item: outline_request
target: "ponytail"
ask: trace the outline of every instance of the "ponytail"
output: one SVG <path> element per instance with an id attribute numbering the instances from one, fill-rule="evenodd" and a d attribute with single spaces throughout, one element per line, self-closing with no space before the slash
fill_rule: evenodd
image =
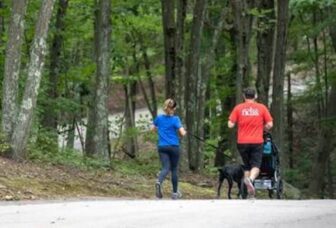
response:
<path id="1" fill-rule="evenodd" d="M 176 106 L 177 106 L 176 101 L 170 98 L 168 99 L 164 102 L 163 111 L 164 109 L 164 111 L 167 115 L 171 115 L 174 114 Z"/>

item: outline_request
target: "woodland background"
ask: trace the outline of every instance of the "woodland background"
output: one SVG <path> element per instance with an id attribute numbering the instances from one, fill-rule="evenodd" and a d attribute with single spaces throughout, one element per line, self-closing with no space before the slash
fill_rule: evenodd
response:
<path id="1" fill-rule="evenodd" d="M 274 118 L 273 138 L 281 152 L 281 167 L 284 180 L 304 192 L 308 197 L 321 198 L 335 198 L 336 174 L 335 128 L 336 118 L 336 0 L 148 0 L 144 1 L 134 0 L 0 0 L 0 53 L 1 109 L 1 155 L 19 162 L 26 161 L 52 162 L 59 163 L 66 161 L 99 167 L 115 167 L 111 172 L 115 172 L 120 161 L 138 160 L 146 151 L 155 154 L 155 135 L 147 133 L 146 126 L 151 123 L 146 118 L 143 129 L 137 125 L 135 115 L 137 109 L 148 108 L 150 115 L 149 119 L 155 118 L 164 98 L 173 97 L 178 101 L 178 112 L 189 134 L 183 141 L 181 172 L 204 173 L 216 173 L 216 168 L 239 159 L 235 147 L 235 132 L 227 129 L 227 117 L 234 105 L 242 100 L 241 92 L 244 87 L 251 86 L 258 90 L 258 100 L 269 107 Z M 109 114 L 123 113 L 117 122 L 109 122 Z M 60 134 L 66 135 L 66 147 L 60 147 L 58 141 Z M 85 150 L 79 151 L 73 148 L 76 136 Z M 113 129 L 118 129 L 118 137 L 113 137 Z M 194 135 L 206 140 L 206 144 L 196 139 Z M 77 133 L 84 126 L 87 134 Z M 209 144 L 218 146 L 216 151 Z M 153 156 L 148 158 L 150 162 L 154 160 Z"/>

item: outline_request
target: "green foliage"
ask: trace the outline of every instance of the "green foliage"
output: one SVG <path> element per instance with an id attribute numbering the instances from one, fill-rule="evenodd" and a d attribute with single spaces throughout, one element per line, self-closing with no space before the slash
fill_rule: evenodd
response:
<path id="1" fill-rule="evenodd" d="M 308 188 L 309 184 L 309 177 L 306 175 L 311 172 L 312 162 L 310 155 L 310 154 L 307 149 L 305 152 L 300 152 L 300 157 L 297 158 L 297 164 L 295 168 L 293 169 L 285 169 L 284 176 L 284 178 L 287 182 L 300 189 L 304 189 Z"/>
<path id="2" fill-rule="evenodd" d="M 156 60 L 162 58 L 163 49 L 161 44 L 163 37 L 162 38 L 161 17 L 160 13 L 161 7 L 160 2 L 151 0 L 149 1 L 116 1 L 113 8 L 113 16 L 112 23 L 114 36 L 113 37 L 113 56 L 114 60 L 112 63 L 114 78 L 119 83 L 126 83 L 130 80 L 132 80 L 132 75 L 123 80 L 119 75 L 125 75 L 125 71 L 129 71 L 134 65 L 133 52 L 140 63 L 142 62 L 142 50 L 145 49 L 151 62 L 152 72 L 156 71 L 156 67 L 161 67 L 161 64 L 156 64 L 159 62 Z M 139 69 L 143 68 L 141 64 Z M 136 76 L 134 80 L 138 80 Z"/>
<path id="3" fill-rule="evenodd" d="M 66 165 L 71 166 L 88 169 L 109 169 L 110 167 L 109 161 L 98 158 L 90 158 L 84 157 L 79 151 L 67 149 L 61 150 L 58 149 L 57 140 L 55 140 L 55 135 L 49 131 L 44 131 L 46 130 L 41 129 L 37 141 L 33 144 L 29 144 L 29 149 L 28 158 L 34 161 L 43 162 L 56 165 Z"/>
<path id="4" fill-rule="evenodd" d="M 315 8 L 322 9 L 327 7 L 334 6 L 336 5 L 336 1 L 334 0 L 291 0 L 289 3 L 289 7 L 294 10 L 305 10 Z"/>
<path id="5" fill-rule="evenodd" d="M 210 140 L 206 140 L 204 146 L 204 166 L 205 170 L 207 170 L 211 172 L 215 168 L 213 164 L 214 160 L 215 160 L 216 150 L 214 147 L 210 146 L 211 145 L 217 146 L 217 140 L 215 139 L 208 139 Z"/>
<path id="6" fill-rule="evenodd" d="M 129 160 L 114 160 L 113 163 L 113 168 L 119 172 L 123 173 L 125 175 L 143 175 L 147 176 L 150 175 L 155 175 L 160 169 L 160 162 L 159 162 L 157 153 L 153 152 L 145 152 L 147 155 L 148 153 L 147 157 L 143 156 L 140 158 Z M 155 161 L 157 162 L 152 162 Z"/>
<path id="7" fill-rule="evenodd" d="M 274 15 L 274 9 L 265 9 L 251 8 L 253 9 L 249 10 L 249 14 L 253 15 L 258 21 L 258 25 L 256 29 L 257 30 L 261 32 L 265 31 L 270 28 L 275 26 L 276 22 L 276 19 L 270 17 L 270 16 L 273 12 Z"/>

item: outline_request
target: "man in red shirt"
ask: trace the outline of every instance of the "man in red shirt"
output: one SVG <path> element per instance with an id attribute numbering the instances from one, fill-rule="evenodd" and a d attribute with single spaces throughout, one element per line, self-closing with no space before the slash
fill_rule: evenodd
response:
<path id="1" fill-rule="evenodd" d="M 228 127 L 233 128 L 236 124 L 238 129 L 237 136 L 237 147 L 244 164 L 244 182 L 246 185 L 250 196 L 254 198 L 255 192 L 253 181 L 258 177 L 260 170 L 260 166 L 262 161 L 263 145 L 263 133 L 264 127 L 268 130 L 273 127 L 273 120 L 266 106 L 255 101 L 255 90 L 251 88 L 247 88 L 243 90 L 244 102 L 235 106 L 229 117 Z"/>

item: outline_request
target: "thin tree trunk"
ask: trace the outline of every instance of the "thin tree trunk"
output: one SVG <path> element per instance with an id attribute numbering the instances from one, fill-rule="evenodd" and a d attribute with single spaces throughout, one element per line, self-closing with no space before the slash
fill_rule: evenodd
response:
<path id="1" fill-rule="evenodd" d="M 227 126 L 227 110 L 232 110 L 235 105 L 237 101 L 237 97 L 235 91 L 237 92 L 236 77 L 238 69 L 238 64 L 237 66 L 238 61 L 234 61 L 230 69 L 229 77 L 226 80 L 223 76 L 217 86 L 221 91 L 221 86 L 228 86 L 231 92 L 226 98 L 221 100 L 221 108 L 222 110 L 221 115 L 223 116 L 221 126 Z M 240 161 L 241 157 L 237 151 L 236 146 L 236 128 L 232 130 L 228 131 L 228 128 L 222 127 L 220 130 L 220 135 L 228 135 L 228 149 L 232 152 L 232 156 L 238 161 Z M 235 56 L 238 44 L 235 40 L 236 34 L 235 28 L 231 28 L 229 31 L 230 37 L 230 52 Z M 222 156 L 225 154 L 218 154 L 218 160 Z M 224 158 L 220 159 L 224 161 Z M 219 152 L 219 150 L 216 151 Z M 222 144 L 224 143 L 219 143 Z"/>
<path id="2" fill-rule="evenodd" d="M 12 1 L 12 10 L 9 28 L 8 40 L 7 43 L 5 60 L 4 79 L 2 89 L 3 87 L 2 100 L 2 116 L 1 121 L 2 131 L 9 140 L 11 138 L 15 123 L 17 115 L 18 107 L 18 84 L 20 71 L 21 57 L 21 48 L 24 37 L 24 30 L 25 22 L 24 18 L 26 10 L 27 4 L 27 0 L 20 1 Z"/>
<path id="3" fill-rule="evenodd" d="M 125 109 L 125 134 L 126 132 L 125 139 L 126 150 L 125 152 L 130 158 L 134 158 L 137 156 L 138 150 L 137 137 L 134 133 L 135 125 L 135 106 L 136 86 L 136 82 L 133 81 L 128 83 L 128 84 L 124 86 L 126 98 Z"/>
<path id="4" fill-rule="evenodd" d="M 315 81 L 317 90 L 317 106 L 318 122 L 318 126 L 320 126 L 320 123 L 323 116 L 324 105 L 322 104 L 324 103 L 323 98 L 323 94 L 321 82 L 320 63 L 318 45 L 318 37 L 316 36 L 315 35 L 313 39 L 314 55 L 315 77 Z M 317 22 L 317 14 L 316 10 L 314 10 L 313 15 L 313 25 L 316 26 Z"/>
<path id="5" fill-rule="evenodd" d="M 324 196 L 322 191 L 325 184 L 325 178 L 327 164 L 331 151 L 333 151 L 335 142 L 335 131 L 333 126 L 329 121 L 335 121 L 334 119 L 336 115 L 336 107 L 334 104 L 336 97 L 336 84 L 334 81 L 331 90 L 330 90 L 328 106 L 329 107 L 326 119 L 322 122 L 321 127 L 321 134 L 319 135 L 317 152 L 315 156 L 312 168 L 311 177 L 309 186 L 309 190 L 312 195 L 323 198 Z M 322 178 L 315 178 L 320 177 Z"/>
<path id="6" fill-rule="evenodd" d="M 146 69 L 148 85 L 149 85 L 150 94 L 151 102 L 152 105 L 151 105 L 153 112 L 152 117 L 153 115 L 153 120 L 157 115 L 157 110 L 158 110 L 156 94 L 155 89 L 155 84 L 153 80 L 150 68 L 150 62 L 146 52 L 145 50 L 143 54 L 145 69 Z"/>
<path id="7" fill-rule="evenodd" d="M 56 30 L 54 36 L 52 43 L 50 52 L 49 81 L 47 93 L 49 102 L 45 106 L 45 110 L 42 123 L 44 127 L 55 132 L 57 131 L 57 114 L 54 103 L 58 96 L 58 86 L 59 76 L 61 72 L 61 56 L 62 46 L 64 38 L 65 23 L 64 19 L 68 5 L 69 0 L 59 0 L 59 5 L 58 3 L 57 11 L 55 29 Z"/>
<path id="8" fill-rule="evenodd" d="M 149 88 L 149 97 L 147 94 L 144 86 L 141 80 L 139 80 L 140 85 L 143 93 L 144 95 L 145 100 L 150 111 L 153 119 L 157 116 L 157 104 L 155 91 L 155 87 L 151 72 L 150 62 L 147 53 L 146 48 L 141 43 L 141 48 L 142 56 L 144 61 L 144 65 L 145 67 L 147 80 Z"/>
<path id="9" fill-rule="evenodd" d="M 184 107 L 184 81 L 185 83 L 184 76 L 184 44 L 185 22 L 187 7 L 187 0 L 178 0 L 177 3 L 177 15 L 176 28 L 177 26 L 176 33 L 176 43 L 175 41 L 176 47 L 176 64 L 175 62 L 176 76 L 177 80 L 176 81 L 177 84 L 175 90 L 177 103 L 178 103 L 180 107 Z M 182 113 L 180 112 L 182 108 L 179 108 L 178 111 L 181 117 L 183 117 Z"/>
<path id="10" fill-rule="evenodd" d="M 211 69 L 213 68 L 215 61 L 216 51 L 221 32 L 222 32 L 224 25 L 225 18 L 227 13 L 227 8 L 223 6 L 218 23 L 213 33 L 211 44 L 210 48 L 205 57 L 205 61 L 202 67 L 203 71 L 202 74 L 203 76 L 199 79 L 201 83 L 200 87 L 199 106 L 198 111 L 199 115 L 198 120 L 198 127 L 197 132 L 199 132 L 201 138 L 205 138 L 205 126 L 204 121 L 206 109 L 206 105 L 205 104 L 207 97 L 206 97 L 208 85 L 209 84 L 210 76 Z M 197 157 L 198 162 L 202 168 L 204 162 L 203 151 L 204 151 L 203 147 L 203 143 L 198 145 L 198 154 L 202 156 Z"/>
<path id="11" fill-rule="evenodd" d="M 336 143 L 335 136 L 335 129 L 334 124 L 330 124 L 335 122 L 336 111 L 336 107 L 334 104 L 336 97 L 336 84 L 333 80 L 331 87 L 328 99 L 327 107 L 328 107 L 325 121 L 322 122 L 321 127 L 321 134 L 319 135 L 318 148 L 314 160 L 311 175 L 312 177 L 316 177 L 316 175 L 321 175 L 321 177 L 325 176 L 328 159 L 330 158 L 330 154 L 334 149 Z M 311 178 L 309 189 L 310 193 L 315 196 L 323 197 L 322 192 L 322 187 L 324 184 L 324 178 L 315 178 Z M 334 50 L 336 53 L 336 26 L 332 25 L 329 29 L 331 39 Z M 335 9 L 331 8 L 328 15 L 334 15 Z"/>
<path id="12" fill-rule="evenodd" d="M 329 77 L 328 72 L 328 61 L 327 48 L 327 44 L 325 31 L 323 31 L 323 40 L 324 48 L 323 52 L 324 58 L 324 86 L 325 94 L 324 92 L 325 99 L 324 104 L 323 104 L 325 108 L 324 107 L 325 113 L 327 113 L 327 109 L 328 109 L 327 105 L 328 101 L 328 90 L 329 86 L 328 77 Z"/>
<path id="13" fill-rule="evenodd" d="M 287 35 L 288 23 L 288 4 L 289 0 L 285 0 L 281 1 L 278 1 L 277 8 L 277 24 L 275 50 L 274 66 L 273 77 L 273 88 L 272 99 L 271 112 L 274 118 L 274 122 L 273 137 L 279 148 L 282 153 L 280 153 L 282 162 L 283 165 L 287 165 L 284 151 L 282 151 L 283 146 L 284 118 L 284 86 L 285 74 L 286 52 Z"/>
<path id="14" fill-rule="evenodd" d="M 66 147 L 69 149 L 73 149 L 74 147 L 75 138 L 76 126 L 76 120 L 74 117 L 72 121 L 69 125 L 67 133 L 67 142 Z"/>
<path id="15" fill-rule="evenodd" d="M 33 117 L 33 112 L 36 106 L 36 101 L 40 84 L 42 74 L 42 70 L 44 65 L 44 59 L 46 54 L 47 48 L 46 40 L 47 36 L 48 28 L 55 0 L 46 0 L 42 2 L 39 14 L 38 20 L 36 26 L 35 34 L 30 58 L 30 62 L 28 70 L 28 75 L 24 92 L 23 99 L 16 124 L 13 133 L 11 141 L 11 147 L 13 152 L 12 157 L 17 160 L 25 159 L 25 151 L 32 123 Z"/>
<path id="16" fill-rule="evenodd" d="M 291 80 L 291 74 L 290 71 L 287 75 L 287 86 L 288 84 L 287 93 L 287 122 L 288 128 L 287 126 L 288 144 L 288 154 L 289 162 L 288 160 L 289 168 L 292 169 L 294 168 L 294 164 L 293 145 L 293 139 L 294 141 L 293 132 L 293 110 L 292 99 Z"/>
<path id="17" fill-rule="evenodd" d="M 93 124 L 87 124 L 91 127 L 86 130 L 93 131 L 89 135 L 93 137 L 91 142 L 92 144 L 91 148 L 86 148 L 87 155 L 97 155 L 105 158 L 109 158 L 109 151 L 107 139 L 108 139 L 108 97 L 109 93 L 108 89 L 109 85 L 110 69 L 110 56 L 111 50 L 110 46 L 111 40 L 111 0 L 98 0 L 97 3 L 96 21 L 95 23 L 96 27 L 95 31 L 96 51 L 96 63 L 97 65 L 93 109 L 89 111 L 92 112 L 94 117 L 92 120 L 94 120 Z M 91 151 L 87 150 L 89 149 L 94 149 Z"/>
<path id="18" fill-rule="evenodd" d="M 331 158 L 332 160 L 331 156 L 330 156 L 327 162 L 327 171 L 328 187 L 328 194 L 330 199 L 334 199 L 335 195 L 335 190 L 333 186 L 334 186 L 334 184 L 332 172 L 332 163 Z M 334 150 L 333 152 L 335 152 Z"/>
<path id="19" fill-rule="evenodd" d="M 89 157 L 93 157 L 94 155 L 94 138 L 95 130 L 94 126 L 96 121 L 96 117 L 95 112 L 91 111 L 95 107 L 93 106 L 94 102 L 94 98 L 90 99 L 92 100 L 88 105 L 89 112 L 88 113 L 86 128 L 85 141 L 85 147 L 83 148 L 85 152 L 85 155 Z"/>
<path id="20" fill-rule="evenodd" d="M 128 81 L 126 85 L 124 85 L 125 97 L 126 97 L 125 102 L 125 124 L 124 141 L 123 139 L 124 147 L 124 151 L 127 156 L 131 158 L 135 158 L 138 153 L 138 143 L 137 136 L 135 130 L 136 126 L 135 119 L 136 104 L 137 86 L 137 81 L 131 78 L 131 76 L 139 74 L 140 65 L 137 59 L 137 53 L 136 44 L 134 41 L 133 46 L 133 52 L 132 56 L 133 62 L 126 75 Z"/>
<path id="21" fill-rule="evenodd" d="M 197 129 L 195 123 L 197 121 L 196 116 L 198 106 L 197 95 L 198 71 L 200 56 L 200 47 L 201 37 L 203 25 L 204 16 L 207 3 L 207 0 L 197 0 L 195 4 L 193 21 L 192 25 L 190 43 L 187 59 L 185 82 L 185 102 L 186 114 L 185 116 L 187 131 L 191 134 L 187 134 L 187 142 L 186 146 L 188 157 L 189 164 L 189 168 L 194 171 L 198 171 L 200 167 L 199 167 L 197 163 L 198 143 L 192 135 L 198 135 Z"/>
<path id="22" fill-rule="evenodd" d="M 176 72 L 176 81 L 175 94 L 176 92 L 175 99 L 178 105 L 177 108 L 177 114 L 181 117 L 182 123 L 185 123 L 185 81 L 185 50 L 184 46 L 185 42 L 185 22 L 187 10 L 187 6 L 188 0 L 177 0 L 176 33 L 176 38 L 175 42 L 176 46 L 176 56 L 175 60 L 176 60 L 175 66 Z M 188 156 L 186 152 L 186 147 L 185 138 L 183 138 L 181 142 L 181 146 L 180 169 L 182 171 L 188 171 Z"/>
<path id="23" fill-rule="evenodd" d="M 264 17 L 258 19 L 257 45 L 258 52 L 257 56 L 258 62 L 256 85 L 258 96 L 258 101 L 268 106 L 268 98 L 272 65 L 273 60 L 274 26 L 273 22 L 275 18 L 274 7 L 274 0 L 261 0 L 260 4 L 259 4 L 258 8 L 262 10 L 269 11 Z"/>
<path id="24" fill-rule="evenodd" d="M 175 0 L 162 0 L 162 13 L 163 31 L 164 35 L 165 65 L 165 75 L 166 93 L 166 97 L 175 98 L 175 85 L 176 87 L 175 66 L 176 53 L 175 46 L 176 31 L 175 18 Z"/>
<path id="25" fill-rule="evenodd" d="M 252 24 L 253 18 L 249 11 L 254 5 L 254 0 L 240 0 L 242 1 L 231 0 L 231 3 L 234 15 L 234 25 L 235 37 L 234 41 L 236 42 L 236 60 L 237 64 L 236 85 L 236 103 L 241 102 L 242 98 L 242 88 L 249 85 L 250 70 L 249 55 L 249 50 L 251 34 Z"/>

